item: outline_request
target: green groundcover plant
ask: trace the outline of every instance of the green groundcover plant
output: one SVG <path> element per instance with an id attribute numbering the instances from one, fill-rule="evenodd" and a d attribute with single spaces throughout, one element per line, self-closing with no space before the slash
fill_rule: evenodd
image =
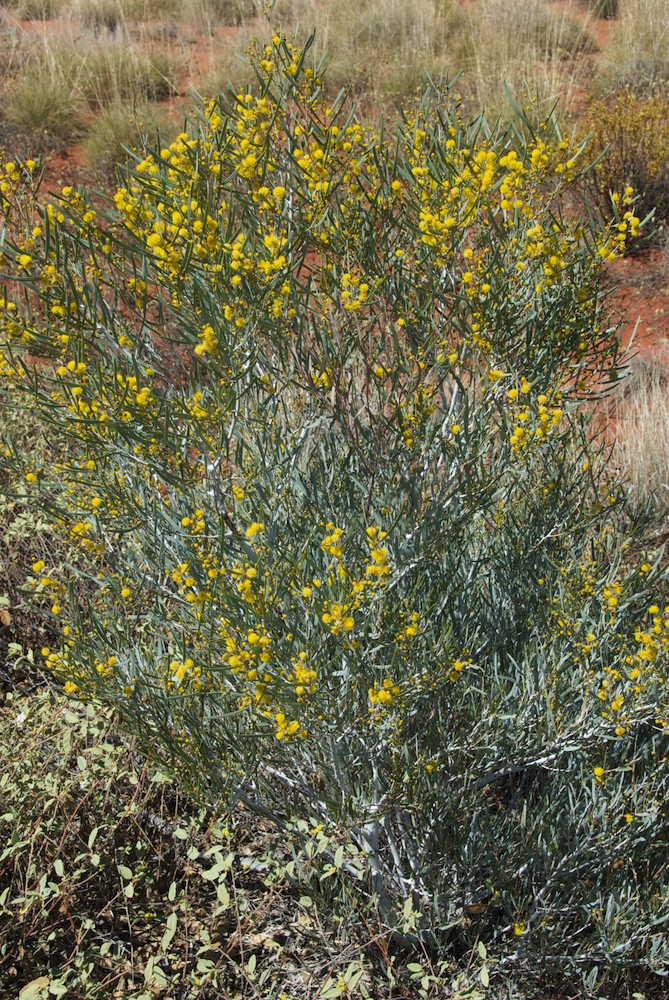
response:
<path id="1" fill-rule="evenodd" d="M 480 938 L 503 966 L 538 957 L 597 981 L 599 968 L 667 968 L 667 659 L 669 624 L 663 554 L 638 542 L 643 528 L 588 426 L 593 401 L 619 378 L 618 340 L 608 321 L 601 269 L 639 229 L 629 192 L 613 202 L 612 222 L 574 218 L 563 196 L 585 167 L 585 149 L 562 138 L 553 122 L 496 132 L 481 119 L 464 121 L 448 95 L 428 93 L 391 134 L 361 123 L 343 100 L 324 104 L 319 69 L 279 34 L 255 52 L 257 86 L 207 104 L 165 150 L 146 151 L 110 201 L 70 188 L 40 201 L 35 164 L 3 163 L 2 375 L 13 405 L 46 420 L 67 460 L 42 464 L 6 443 L 15 492 L 44 512 L 79 557 L 58 574 L 43 557 L 26 569 L 30 586 L 49 597 L 62 640 L 42 653 L 70 693 L 107 703 L 201 795 L 241 802 L 306 837 L 312 823 L 342 838 L 336 868 L 360 856 L 384 921 L 415 925 L 410 935 L 437 949 L 469 947 Z"/>

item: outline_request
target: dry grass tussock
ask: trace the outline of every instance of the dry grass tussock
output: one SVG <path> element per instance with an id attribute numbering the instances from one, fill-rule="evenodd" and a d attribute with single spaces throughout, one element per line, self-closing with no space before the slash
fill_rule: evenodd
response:
<path id="1" fill-rule="evenodd" d="M 83 147 L 85 160 L 90 168 L 102 174 L 113 175 L 116 167 L 129 159 L 129 151 L 141 149 L 144 142 L 159 147 L 165 142 L 170 130 L 169 123 L 155 106 L 147 105 L 140 106 L 120 103 L 104 109 L 89 128 Z"/>
<path id="2" fill-rule="evenodd" d="M 165 97 L 173 91 L 176 71 L 171 59 L 158 49 L 148 53 L 140 46 L 118 38 L 99 39 L 91 33 L 51 38 L 46 33 L 22 41 L 12 54 L 5 87 L 5 117 L 17 128 L 27 135 L 48 137 L 55 145 L 73 140 L 92 111 L 125 103 L 138 107 Z"/>
<path id="3" fill-rule="evenodd" d="M 619 0 L 618 4 L 620 19 L 599 64 L 596 85 L 603 92 L 627 89 L 640 92 L 662 88 L 669 83 L 669 0 Z"/>
<path id="4" fill-rule="evenodd" d="M 225 27 L 239 23 L 245 17 L 255 18 L 256 8 L 252 0 L 186 0 L 181 4 L 166 0 L 66 0 L 53 10 L 60 16 L 57 26 L 48 20 L 27 30 L 21 21 L 22 7 L 0 0 L 0 68 L 2 75 L 0 90 L 4 99 L 5 117 L 27 135 L 50 137 L 57 144 L 76 137 L 76 128 L 67 129 L 67 123 L 90 119 L 89 111 L 126 104 L 141 106 L 183 90 L 187 81 L 197 79 L 203 65 L 216 65 L 223 84 L 232 79 L 237 86 L 245 86 L 250 80 L 248 68 L 239 60 L 229 59 Z"/>
<path id="5" fill-rule="evenodd" d="M 473 106 L 497 113 L 504 104 L 504 82 L 522 98 L 528 93 L 548 102 L 564 91 L 565 60 L 591 47 L 592 41 L 584 19 L 577 20 L 569 6 L 559 9 L 541 0 L 481 0 L 465 5 L 447 0 L 384 0 L 384 4 L 358 3 L 353 0 L 278 0 L 273 12 L 276 23 L 302 40 L 315 29 L 317 53 L 329 56 L 328 81 L 333 90 L 352 82 L 357 92 L 374 97 L 402 97 L 418 90 L 426 75 L 440 83 L 462 73 L 458 88 Z"/>
<path id="6" fill-rule="evenodd" d="M 468 39 L 465 68 L 476 106 L 494 114 L 503 112 L 503 83 L 523 102 L 526 97 L 539 104 L 539 112 L 546 112 L 547 107 L 568 96 L 574 84 L 576 66 L 573 61 L 578 54 L 592 49 L 593 43 L 588 27 L 588 19 L 577 21 L 574 9 L 569 6 L 558 8 L 537 0 L 488 0 L 465 7 Z"/>
<path id="7" fill-rule="evenodd" d="M 658 502 L 662 508 L 669 506 L 669 351 L 655 353 L 652 360 L 636 358 L 630 375 L 612 401 L 613 425 L 616 431 L 614 455 L 639 500 Z"/>

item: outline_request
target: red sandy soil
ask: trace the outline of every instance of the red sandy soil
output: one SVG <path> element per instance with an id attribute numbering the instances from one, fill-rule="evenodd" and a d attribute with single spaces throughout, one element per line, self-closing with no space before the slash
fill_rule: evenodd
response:
<path id="1" fill-rule="evenodd" d="M 613 296 L 614 312 L 618 312 L 623 320 L 623 343 L 626 347 L 631 342 L 632 351 L 645 359 L 660 355 L 669 360 L 669 254 L 668 250 L 649 249 L 614 263 L 611 268 L 612 277 L 618 286 Z"/>

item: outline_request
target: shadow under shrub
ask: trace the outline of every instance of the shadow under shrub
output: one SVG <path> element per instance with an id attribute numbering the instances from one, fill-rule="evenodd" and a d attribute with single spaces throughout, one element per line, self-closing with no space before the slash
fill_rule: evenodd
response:
<path id="1" fill-rule="evenodd" d="M 460 955 L 484 941 L 492 962 L 547 963 L 594 989 L 666 963 L 666 795 L 668 615 L 665 572 L 655 551 L 632 561 L 626 548 L 633 521 L 624 486 L 606 474 L 607 450 L 589 435 L 588 405 L 619 379 L 618 339 L 609 326 L 601 270 L 638 231 L 638 217 L 624 204 L 609 226 L 561 212 L 563 194 L 578 174 L 584 150 L 562 139 L 553 123 L 492 133 L 481 118 L 467 124 L 447 95 L 432 95 L 387 138 L 342 105 L 322 106 L 319 69 L 278 35 L 256 54 L 258 94 L 231 94 L 205 106 L 172 144 L 147 154 L 109 204 L 67 187 L 56 203 L 39 205 L 29 171 L 5 168 L 7 297 L 3 310 L 2 370 L 18 400 L 30 399 L 70 447 L 70 458 L 54 466 L 10 449 L 13 474 L 81 552 L 96 591 L 87 602 L 73 599 L 73 575 L 53 577 L 64 636 L 44 657 L 72 693 L 114 704 L 131 730 L 170 757 L 182 780 L 205 797 L 240 802 L 281 824 L 296 817 L 344 837 L 366 860 L 367 883 L 384 921 L 408 944 Z"/>

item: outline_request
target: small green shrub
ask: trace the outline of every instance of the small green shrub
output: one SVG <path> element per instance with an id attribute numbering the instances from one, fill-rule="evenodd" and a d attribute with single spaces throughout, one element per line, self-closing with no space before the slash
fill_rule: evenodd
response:
<path id="1" fill-rule="evenodd" d="M 109 173 L 128 160 L 128 150 L 139 148 L 148 140 L 155 145 L 158 141 L 157 137 L 165 127 L 165 122 L 149 107 L 138 108 L 132 105 L 121 104 L 108 107 L 101 111 L 87 131 L 87 135 L 84 144 L 84 151 L 87 162 L 93 169 Z"/>
<path id="2" fill-rule="evenodd" d="M 25 72 L 18 75 L 9 85 L 6 100 L 6 112 L 8 120 L 19 130 L 35 138 L 42 136 L 50 143 L 61 143 L 69 141 L 78 133 L 80 126 L 80 118 L 79 111 L 71 90 L 65 81 L 54 77 L 48 70 L 40 67 L 29 67 Z"/>
<path id="3" fill-rule="evenodd" d="M 636 211 L 643 217 L 654 210 L 656 226 L 669 224 L 669 159 L 666 152 L 669 147 L 669 97 L 658 95 L 644 98 L 627 92 L 610 100 L 594 101 L 588 110 L 586 121 L 593 133 L 592 152 L 602 157 L 590 179 L 590 190 L 603 206 L 608 203 L 612 192 L 622 192 L 628 186 L 634 189 Z"/>
<path id="4" fill-rule="evenodd" d="M 110 45 L 97 45 L 74 59 L 69 72 L 75 77 L 77 90 L 91 105 L 101 108 L 120 103 L 143 103 L 167 97 L 173 89 L 173 69 L 168 55 L 158 52 L 149 54 L 134 46 L 124 43 L 114 43 Z"/>
<path id="5" fill-rule="evenodd" d="M 30 171 L 5 163 L 1 181 L 8 227 L 0 366 L 17 406 L 29 400 L 69 446 L 68 460 L 51 464 L 9 447 L 12 478 L 80 551 L 84 566 L 53 577 L 63 638 L 43 654 L 70 693 L 103 700 L 206 801 L 239 801 L 281 827 L 290 816 L 345 840 L 336 862 L 361 857 L 384 931 L 442 956 L 473 953 L 480 942 L 492 962 L 551 967 L 593 993 L 643 967 L 662 972 L 669 955 L 659 929 L 669 918 L 667 851 L 669 594 L 662 551 L 645 542 L 649 513 L 635 508 L 588 423 L 593 403 L 620 380 L 618 340 L 609 324 L 602 270 L 639 230 L 639 220 L 625 203 L 610 222 L 575 214 L 565 201 L 586 154 L 547 120 L 539 130 L 493 127 L 434 90 L 390 132 L 364 124 L 345 103 L 324 104 L 318 66 L 279 36 L 255 50 L 259 91 L 209 102 L 170 145 L 147 153 L 109 203 L 69 187 L 44 207 L 31 198 Z M 24 220 L 38 214 L 43 232 L 27 238 Z M 75 589 L 81 575 L 95 588 L 85 601 Z"/>

